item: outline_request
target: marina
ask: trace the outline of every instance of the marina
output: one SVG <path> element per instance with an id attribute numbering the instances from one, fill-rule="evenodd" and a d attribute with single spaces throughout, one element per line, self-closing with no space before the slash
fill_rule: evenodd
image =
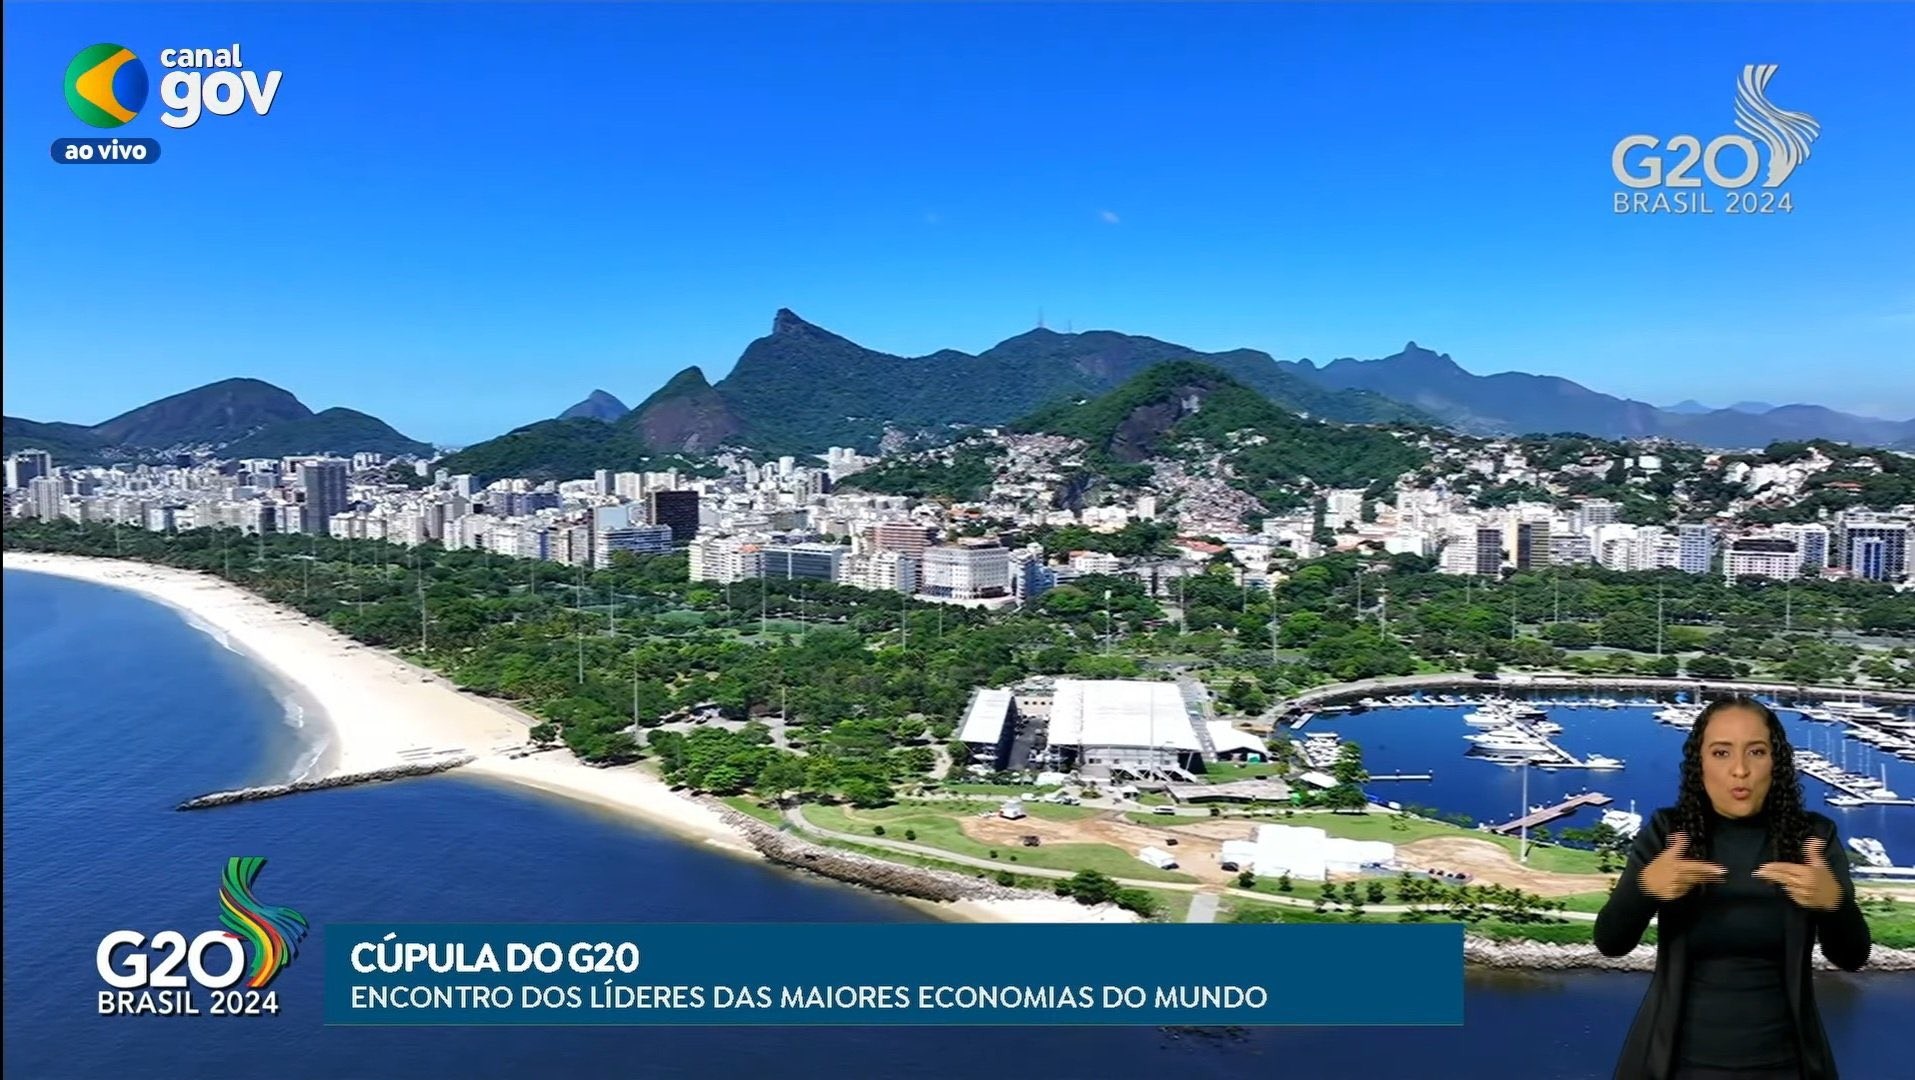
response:
<path id="1" fill-rule="evenodd" d="M 1318 748 L 1304 755 L 1315 767 L 1333 765 L 1343 741 L 1358 743 L 1371 776 L 1431 775 L 1418 785 L 1414 803 L 1442 815 L 1464 812 L 1479 822 L 1504 823 L 1516 812 L 1563 804 L 1587 789 L 1572 773 L 1601 771 L 1603 793 L 1631 808 L 1602 811 L 1602 822 L 1626 836 L 1640 829 L 1652 809 L 1674 804 L 1683 746 L 1702 707 L 1698 702 L 1626 693 L 1606 702 L 1557 691 L 1526 697 L 1519 693 L 1443 692 L 1330 701 L 1312 710 L 1309 731 L 1294 734 Z M 1908 813 L 1915 782 L 1903 729 L 1912 722 L 1897 713 L 1903 706 L 1827 709 L 1827 701 L 1770 700 L 1793 745 L 1806 804 L 1834 817 L 1841 835 L 1878 838 L 1892 854 L 1915 850 L 1915 814 Z M 1548 820 L 1586 826 L 1597 823 L 1593 805 L 1581 803 Z M 1432 768 L 1441 760 L 1460 760 L 1460 765 Z"/>

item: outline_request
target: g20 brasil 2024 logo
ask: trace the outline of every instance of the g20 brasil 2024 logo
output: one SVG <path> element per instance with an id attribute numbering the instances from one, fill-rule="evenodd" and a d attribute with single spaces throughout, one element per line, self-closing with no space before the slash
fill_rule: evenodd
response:
<path id="1" fill-rule="evenodd" d="M 114 128 L 133 120 L 145 103 L 149 88 L 147 72 L 144 66 L 130 50 L 117 44 L 94 44 L 78 53 L 67 66 L 64 83 L 66 100 L 73 113 L 86 124 L 101 128 Z"/>
<path id="2" fill-rule="evenodd" d="M 1617 141 L 1612 152 L 1612 172 L 1618 183 L 1635 190 L 1614 192 L 1615 214 L 1715 214 L 1708 197 L 1711 189 L 1722 193 L 1727 215 L 1792 213 L 1792 193 L 1780 190 L 1792 173 L 1810 156 L 1811 145 L 1821 133 L 1820 123 L 1808 113 L 1779 108 L 1766 97 L 1767 88 L 1779 65 L 1772 64 L 1746 64 L 1736 85 L 1735 124 L 1742 134 L 1720 134 L 1705 143 L 1694 134 L 1677 134 L 1665 142 L 1650 134 L 1632 134 Z M 1760 190 L 1749 189 L 1761 174 Z M 1690 175 L 1700 162 L 1702 177 Z M 1672 152 L 1667 161 L 1659 149 Z M 1740 167 L 1725 171 L 1724 163 Z"/>
<path id="3" fill-rule="evenodd" d="M 212 991 L 206 1015 L 257 1015 L 278 1013 L 276 992 L 266 988 L 293 959 L 309 928 L 306 918 L 293 908 L 260 903 L 251 890 L 266 861 L 263 857 L 236 857 L 228 859 L 219 890 L 220 921 L 225 930 L 207 930 L 189 939 L 178 930 L 163 930 L 150 937 L 136 930 L 116 930 L 103 937 L 96 952 L 96 965 L 102 980 L 115 989 L 99 991 L 98 1010 L 101 1015 L 202 1015 L 193 986 Z M 224 963 L 208 964 L 207 953 L 225 953 Z"/>

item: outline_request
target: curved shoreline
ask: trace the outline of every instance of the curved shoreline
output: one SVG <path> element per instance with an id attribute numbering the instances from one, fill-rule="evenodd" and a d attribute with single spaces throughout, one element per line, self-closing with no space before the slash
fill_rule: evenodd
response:
<path id="1" fill-rule="evenodd" d="M 461 690 L 447 679 L 390 653 L 358 643 L 311 618 L 209 575 L 135 561 L 8 551 L 0 562 L 5 569 L 47 574 L 125 590 L 165 605 L 251 663 L 270 685 L 291 695 L 304 712 L 303 723 L 321 728 L 331 736 L 319 762 L 306 773 L 309 780 L 405 767 L 426 751 L 475 757 L 457 772 L 489 782 L 578 802 L 732 855 L 773 863 L 740 815 L 675 790 L 641 766 L 593 767 L 561 749 L 528 753 L 527 732 L 538 720 L 510 705 Z M 1013 896 L 987 888 L 954 901 L 892 897 L 941 918 L 964 921 L 1033 922 L 1111 921 L 1113 914 L 1029 892 Z M 1487 945 L 1465 954 L 1473 966 L 1551 969 L 1608 965 L 1564 961 L 1581 946 Z"/>
<path id="2" fill-rule="evenodd" d="M 529 752 L 528 731 L 539 721 L 509 704 L 463 691 L 443 677 L 384 650 L 363 645 L 310 618 L 215 577 L 149 563 L 58 554 L 7 551 L 0 560 L 5 569 L 63 577 L 131 592 L 171 608 L 189 625 L 245 659 L 283 702 L 289 694 L 302 710 L 302 723 L 326 732 L 328 744 L 306 780 L 403 768 L 426 753 L 474 756 L 456 773 L 490 783 L 584 805 L 735 857 L 770 862 L 747 831 L 704 802 L 676 790 L 641 766 L 594 767 L 561 750 Z M 943 918 L 965 921 L 1030 922 L 1098 921 L 1099 913 L 1042 897 L 973 896 L 952 903 L 891 897 Z"/>

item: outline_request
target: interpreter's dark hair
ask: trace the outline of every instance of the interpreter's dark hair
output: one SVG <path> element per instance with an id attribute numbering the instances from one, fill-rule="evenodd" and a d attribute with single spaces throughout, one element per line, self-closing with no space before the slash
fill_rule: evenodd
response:
<path id="1" fill-rule="evenodd" d="M 1772 770 L 1770 787 L 1763 807 L 1769 818 L 1774 858 L 1785 861 L 1800 860 L 1809 832 L 1800 782 L 1796 771 L 1792 747 L 1778 715 L 1765 704 L 1749 696 L 1736 695 L 1713 699 L 1701 712 L 1684 744 L 1679 791 L 1675 811 L 1675 829 L 1687 835 L 1689 858 L 1707 858 L 1709 851 L 1710 803 L 1703 783 L 1701 757 L 1709 724 L 1715 716 L 1733 709 L 1747 710 L 1761 717 L 1766 725 L 1771 746 Z"/>

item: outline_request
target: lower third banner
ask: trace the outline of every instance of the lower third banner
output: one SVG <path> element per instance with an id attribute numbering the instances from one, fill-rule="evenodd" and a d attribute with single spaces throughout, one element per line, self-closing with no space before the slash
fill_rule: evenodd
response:
<path id="1" fill-rule="evenodd" d="M 1461 925 L 981 925 L 939 924 L 337 924 L 324 927 L 326 968 L 325 1017 L 330 1024 L 399 1025 L 1454 1025 L 1464 1022 Z"/>

